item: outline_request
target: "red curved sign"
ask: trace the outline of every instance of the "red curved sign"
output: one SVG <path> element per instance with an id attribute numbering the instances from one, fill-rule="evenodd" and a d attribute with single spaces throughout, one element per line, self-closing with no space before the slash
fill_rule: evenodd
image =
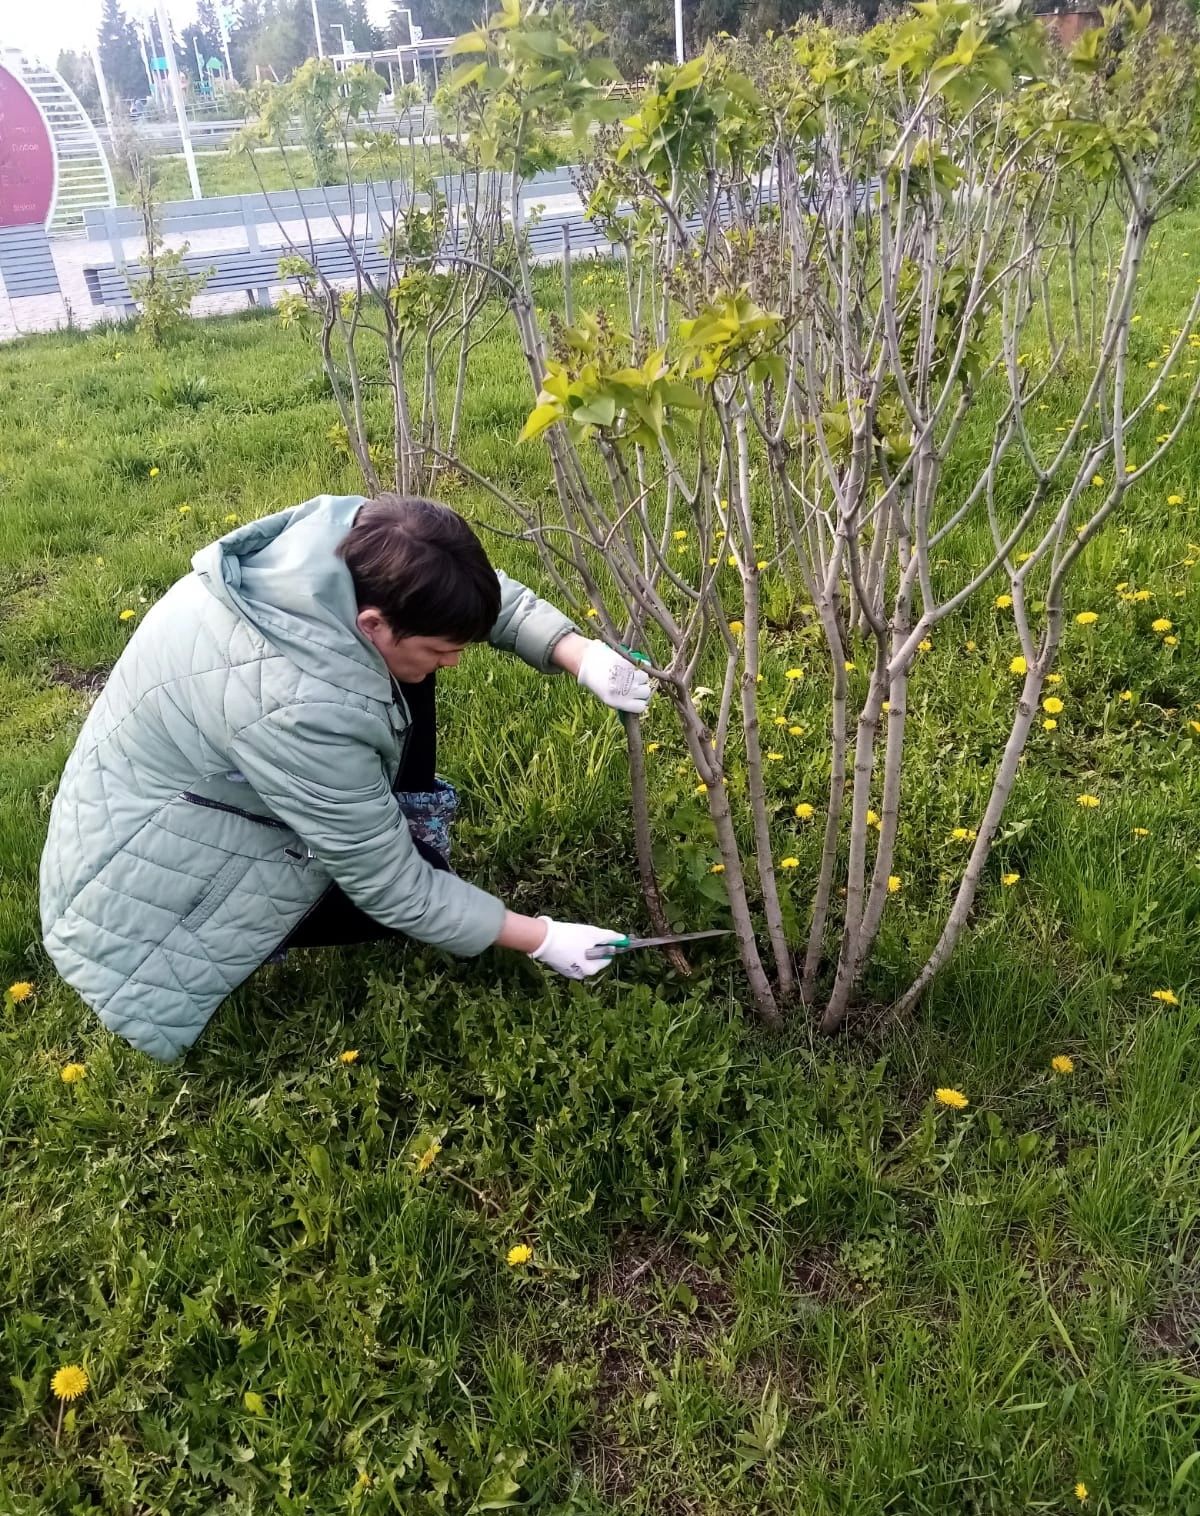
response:
<path id="1" fill-rule="evenodd" d="M 55 153 L 53 144 L 40 110 L 20 79 L 0 66 L 0 227 L 45 223 L 53 205 L 55 182 Z"/>

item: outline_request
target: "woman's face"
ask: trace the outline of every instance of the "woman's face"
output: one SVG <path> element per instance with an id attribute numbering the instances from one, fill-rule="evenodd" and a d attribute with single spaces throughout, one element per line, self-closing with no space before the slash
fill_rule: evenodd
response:
<path id="1" fill-rule="evenodd" d="M 456 666 L 465 645 L 435 636 L 417 636 L 395 637 L 380 611 L 371 606 L 360 611 L 356 621 L 359 630 L 380 654 L 393 678 L 402 683 L 418 683 L 437 669 Z"/>

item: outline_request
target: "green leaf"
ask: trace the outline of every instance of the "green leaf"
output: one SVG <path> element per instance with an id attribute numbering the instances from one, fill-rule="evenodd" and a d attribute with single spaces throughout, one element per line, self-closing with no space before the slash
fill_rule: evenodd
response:
<path id="1" fill-rule="evenodd" d="M 455 39 L 450 49 L 450 56 L 456 56 L 469 53 L 486 52 L 488 44 L 486 33 L 476 30 L 463 34 Z"/>
<path id="2" fill-rule="evenodd" d="M 606 394 L 594 395 L 588 402 L 574 409 L 571 420 L 577 424 L 587 424 L 608 427 L 612 426 L 616 413 L 616 402 L 612 395 Z"/>
<path id="3" fill-rule="evenodd" d="M 667 92 L 669 98 L 673 98 L 681 91 L 694 88 L 704 79 L 708 66 L 708 58 L 702 54 L 682 66 L 671 79 Z"/>
<path id="4" fill-rule="evenodd" d="M 517 440 L 523 442 L 537 438 L 561 416 L 560 406 L 553 404 L 538 404 L 530 414 Z"/>
<path id="5" fill-rule="evenodd" d="M 466 64 L 455 70 L 447 81 L 447 88 L 452 91 L 459 91 L 482 79 L 488 68 L 488 61 L 484 60 L 474 64 Z"/>

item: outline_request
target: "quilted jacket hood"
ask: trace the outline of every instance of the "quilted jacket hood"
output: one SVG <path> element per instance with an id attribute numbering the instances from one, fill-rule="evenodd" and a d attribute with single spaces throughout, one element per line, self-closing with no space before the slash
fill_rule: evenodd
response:
<path id="1" fill-rule="evenodd" d="M 357 606 L 351 573 L 335 551 L 351 527 L 365 497 L 321 495 L 299 506 L 250 522 L 195 553 L 191 564 L 205 588 L 304 672 L 362 696 L 385 701 L 390 699 L 390 678 L 382 657 L 356 627 Z"/>

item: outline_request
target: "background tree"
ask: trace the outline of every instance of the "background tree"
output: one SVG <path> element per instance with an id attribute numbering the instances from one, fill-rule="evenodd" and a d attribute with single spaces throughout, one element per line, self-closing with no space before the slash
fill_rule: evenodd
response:
<path id="1" fill-rule="evenodd" d="M 74 93 L 87 113 L 96 121 L 102 120 L 102 112 L 95 72 L 90 59 L 86 54 L 72 51 L 64 51 L 59 54 L 56 65 L 57 70 Z"/>
<path id="2" fill-rule="evenodd" d="M 118 0 L 104 0 L 98 36 L 98 48 L 101 61 L 110 90 L 114 96 L 126 101 L 143 98 L 149 92 L 136 29 Z"/>

